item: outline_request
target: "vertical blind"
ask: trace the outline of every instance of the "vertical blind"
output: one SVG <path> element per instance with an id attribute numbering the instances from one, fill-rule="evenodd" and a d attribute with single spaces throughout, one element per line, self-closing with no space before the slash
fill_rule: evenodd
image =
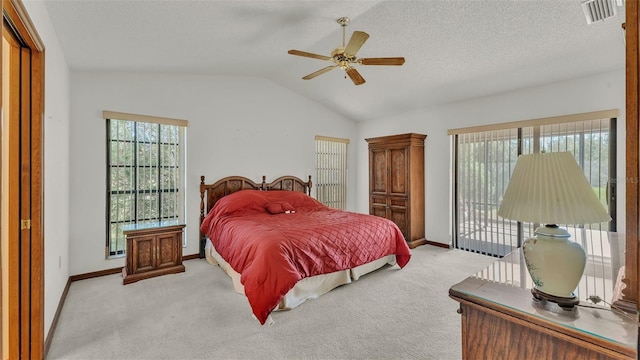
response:
<path id="1" fill-rule="evenodd" d="M 346 139 L 319 136 L 315 136 L 316 156 L 316 176 L 315 183 L 317 200 L 328 206 L 339 209 L 345 209 L 347 198 L 347 146 L 350 140 Z"/>
<path id="2" fill-rule="evenodd" d="M 450 130 L 453 140 L 453 227 L 454 247 L 493 256 L 501 257 L 520 247 L 523 239 L 531 237 L 538 224 L 516 222 L 498 217 L 497 211 L 519 154 L 568 151 L 573 154 L 597 196 L 608 209 L 613 221 L 606 223 L 577 226 L 561 225 L 571 233 L 572 239 L 584 247 L 588 256 L 584 277 L 577 291 L 583 294 L 593 294 L 595 289 L 611 289 L 611 283 L 617 276 L 612 273 L 616 267 L 612 253 L 618 241 L 610 241 L 611 231 L 615 231 L 615 185 L 616 111 L 601 112 L 512 123 L 513 126 L 492 126 L 469 129 Z M 497 276 L 496 280 L 531 282 L 528 276 L 518 279 L 511 279 L 512 275 L 518 277 L 519 270 L 506 269 L 495 269 L 495 274 L 482 274 L 486 276 Z"/>
<path id="3" fill-rule="evenodd" d="M 518 136 L 522 132 L 517 129 L 505 129 L 456 135 L 454 148 L 456 161 L 455 174 L 456 183 L 455 187 L 456 199 L 454 218 L 455 244 L 457 248 L 490 255 L 503 256 L 509 253 L 519 246 L 518 237 L 518 224 L 498 217 L 497 212 L 501 197 L 506 189 L 511 172 L 515 165 L 520 150 Z M 531 235 L 530 229 L 526 229 L 527 235 Z"/>

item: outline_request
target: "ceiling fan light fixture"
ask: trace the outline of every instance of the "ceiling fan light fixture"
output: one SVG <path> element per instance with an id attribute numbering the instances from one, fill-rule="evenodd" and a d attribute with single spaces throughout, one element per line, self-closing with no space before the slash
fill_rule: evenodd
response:
<path id="1" fill-rule="evenodd" d="M 581 2 L 582 8 L 588 25 L 597 22 L 602 21 L 608 18 L 614 17 L 617 13 L 617 6 L 616 1 L 620 0 L 586 0 Z"/>
<path id="2" fill-rule="evenodd" d="M 367 33 L 360 31 L 354 31 L 351 36 L 350 40 L 345 45 L 346 33 L 345 29 L 350 20 L 348 17 L 342 17 L 336 20 L 342 28 L 342 46 L 334 49 L 330 56 L 321 55 L 298 50 L 289 50 L 287 54 L 317 59 L 330 61 L 334 64 L 314 72 L 303 77 L 304 80 L 310 80 L 335 68 L 339 68 L 345 71 L 346 75 L 350 78 L 355 85 L 361 85 L 366 82 L 362 75 L 351 65 L 388 65 L 399 66 L 405 63 L 404 57 L 382 58 L 370 58 L 360 59 L 356 57 L 356 54 L 369 37 Z"/>

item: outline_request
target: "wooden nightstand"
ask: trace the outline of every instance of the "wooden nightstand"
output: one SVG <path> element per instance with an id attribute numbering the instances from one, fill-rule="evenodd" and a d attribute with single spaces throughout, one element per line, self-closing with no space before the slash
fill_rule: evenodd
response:
<path id="1" fill-rule="evenodd" d="M 450 297 L 461 303 L 458 311 L 462 316 L 462 356 L 463 360 L 478 359 L 596 359 L 600 360 L 621 359 L 631 360 L 636 359 L 637 337 L 637 327 L 633 315 L 629 318 L 605 305 L 595 305 L 584 301 L 591 295 L 597 295 L 611 303 L 612 299 L 606 297 L 611 296 L 619 263 L 616 259 L 616 249 L 624 249 L 624 244 L 620 245 L 615 235 L 610 234 L 588 242 L 590 258 L 582 281 L 576 293 L 581 300 L 580 304 L 570 311 L 564 310 L 554 303 L 534 300 L 530 290 L 532 283 L 526 270 L 523 256 L 519 249 L 497 261 L 482 271 L 451 287 L 449 291 Z"/>
<path id="2" fill-rule="evenodd" d="M 123 277 L 123 284 L 127 284 L 152 277 L 186 271 L 182 261 L 182 238 L 185 225 L 174 222 L 156 222 L 145 224 L 138 224 L 123 226 L 123 233 L 126 237 L 127 244 L 126 251 L 126 264 L 122 271 Z"/>

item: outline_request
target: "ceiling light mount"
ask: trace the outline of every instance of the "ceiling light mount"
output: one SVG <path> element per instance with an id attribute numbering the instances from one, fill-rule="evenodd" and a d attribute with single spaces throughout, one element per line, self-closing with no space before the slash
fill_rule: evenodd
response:
<path id="1" fill-rule="evenodd" d="M 337 23 L 344 27 L 347 26 L 350 21 L 350 18 L 348 17 L 341 17 L 337 19 Z"/>

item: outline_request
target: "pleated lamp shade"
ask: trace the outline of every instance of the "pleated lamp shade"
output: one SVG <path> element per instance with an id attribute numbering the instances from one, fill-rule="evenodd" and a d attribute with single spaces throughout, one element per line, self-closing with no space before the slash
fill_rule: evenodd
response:
<path id="1" fill-rule="evenodd" d="M 591 187 L 586 178 L 573 156 L 570 152 L 554 152 L 548 153 L 521 155 L 518 158 L 500 207 L 497 214 L 506 219 L 542 224 L 590 224 L 611 221 L 610 217 Z"/>

